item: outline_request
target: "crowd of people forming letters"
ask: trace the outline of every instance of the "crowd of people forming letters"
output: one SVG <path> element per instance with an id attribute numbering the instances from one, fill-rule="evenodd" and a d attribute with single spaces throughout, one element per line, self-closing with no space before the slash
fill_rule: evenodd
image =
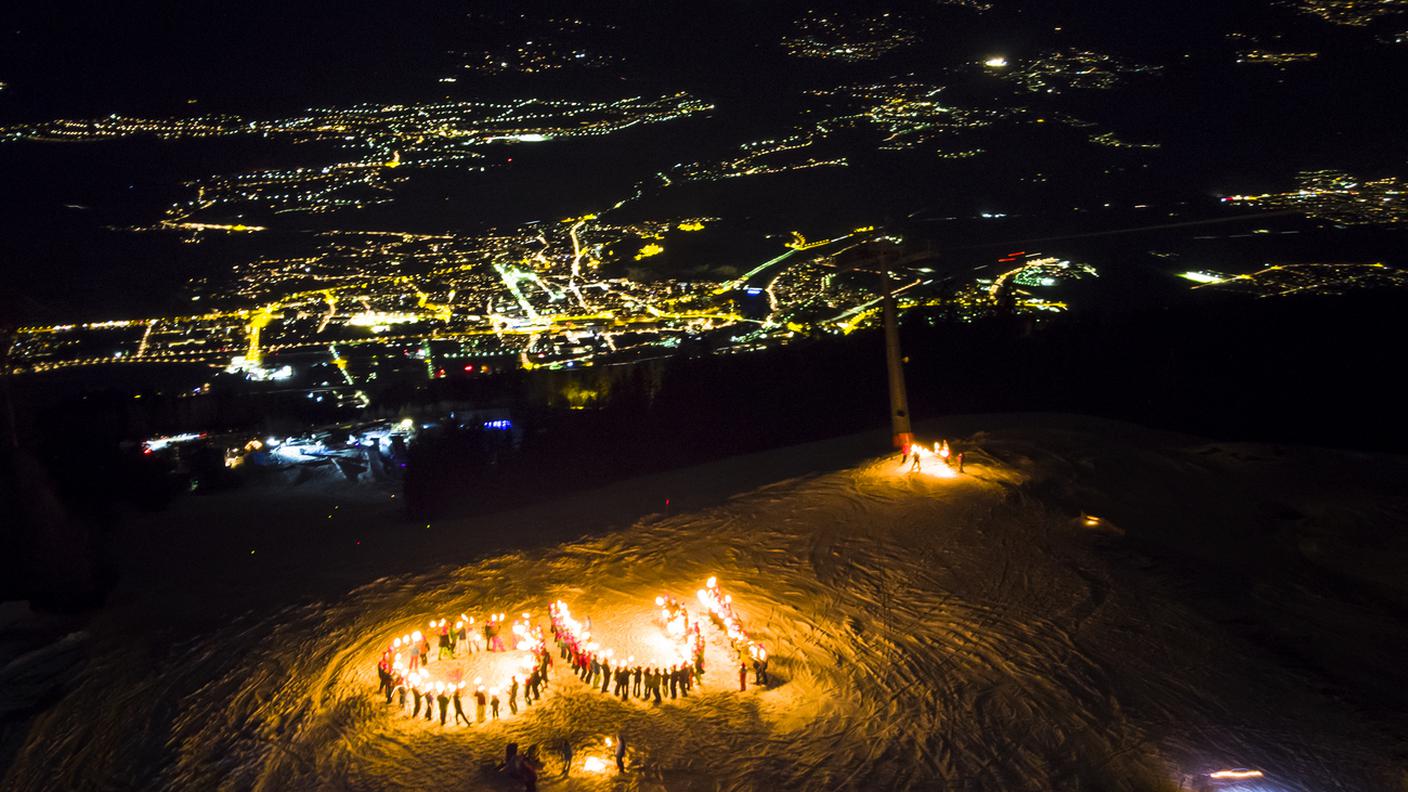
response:
<path id="1" fill-rule="evenodd" d="M 430 620 L 425 631 L 415 630 L 393 639 L 378 659 L 379 694 L 414 718 L 469 726 L 512 714 L 541 700 L 558 661 L 591 688 L 628 702 L 632 697 L 659 705 L 666 699 L 686 697 L 701 684 L 706 670 L 704 621 L 672 596 L 658 596 L 654 602 L 659 609 L 658 624 L 668 638 L 672 656 L 645 664 L 632 656 L 622 657 L 593 639 L 590 617 L 578 621 L 561 599 L 549 605 L 548 633 L 526 612 L 510 621 L 504 613 L 491 614 L 479 621 L 463 612 L 452 624 L 448 619 Z M 714 576 L 695 594 L 708 622 L 738 656 L 737 678 L 740 692 L 747 689 L 750 668 L 755 686 L 766 687 L 769 683 L 767 650 L 746 633 L 733 607 L 731 596 L 721 592 Z M 513 650 L 528 653 L 506 682 L 486 686 L 482 678 L 464 679 L 464 667 L 456 663 L 446 673 L 432 673 L 431 667 L 447 660 L 464 659 L 482 652 L 503 652 Z M 462 698 L 471 698 L 474 718 L 470 718 Z"/>

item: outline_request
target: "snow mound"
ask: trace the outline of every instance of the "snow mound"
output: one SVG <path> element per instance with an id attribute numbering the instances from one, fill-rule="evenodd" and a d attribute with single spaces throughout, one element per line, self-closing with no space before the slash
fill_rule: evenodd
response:
<path id="1" fill-rule="evenodd" d="M 297 581 L 264 580 L 259 608 L 211 624 L 162 593 L 134 592 L 93 628 L 92 652 L 70 695 L 35 722 L 2 784 L 7 788 L 513 788 L 496 767 L 510 741 L 540 757 L 543 788 L 754 789 L 1176 789 L 1217 768 L 1252 767 L 1266 772 L 1256 790 L 1367 790 L 1399 788 L 1404 768 L 1402 602 L 1374 575 L 1350 576 L 1355 552 L 1336 543 L 1334 527 L 1352 518 L 1366 536 L 1374 520 L 1401 517 L 1404 461 L 1301 449 L 1214 451 L 1203 441 L 1093 420 L 1040 416 L 954 419 L 941 428 L 966 455 L 965 476 L 911 474 L 890 454 L 802 476 L 790 469 L 716 505 L 642 519 L 625 529 L 535 547 L 523 535 L 584 523 L 593 495 L 453 527 L 509 550 L 468 562 L 444 563 L 470 541 L 433 533 L 439 554 L 405 571 L 387 559 L 355 567 L 363 583 L 334 598 L 302 596 Z M 466 728 L 424 722 L 377 698 L 375 664 L 391 633 L 477 602 L 539 614 L 560 598 L 632 653 L 648 651 L 650 604 L 659 593 L 686 598 L 715 574 L 751 633 L 771 653 L 772 686 L 740 692 L 720 674 L 695 695 L 657 705 L 620 700 L 587 687 L 557 662 L 546 699 L 512 718 Z M 729 480 L 750 465 L 761 483 L 777 456 L 761 455 L 678 473 L 676 483 L 703 476 Z M 323 557 L 300 556 L 294 572 L 313 577 L 351 551 L 328 550 Z M 627 739 L 627 778 L 618 778 L 606 736 Z M 829 459 L 825 447 L 793 453 Z"/>

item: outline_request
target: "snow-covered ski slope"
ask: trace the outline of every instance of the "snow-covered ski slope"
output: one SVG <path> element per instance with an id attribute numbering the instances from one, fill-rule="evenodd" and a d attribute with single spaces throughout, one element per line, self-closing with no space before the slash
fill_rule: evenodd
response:
<path id="1" fill-rule="evenodd" d="M 273 491 L 188 503 L 127 535 L 132 570 L 174 552 L 189 560 L 151 584 L 130 582 L 92 626 L 88 662 L 75 675 L 68 695 L 35 720 L 2 785 L 6 789 L 514 789 L 494 768 L 509 740 L 537 748 L 546 766 L 541 788 L 1093 790 L 1175 789 L 1200 772 L 1239 765 L 1263 769 L 1267 779 L 1245 790 L 1391 790 L 1408 778 L 1404 557 L 1408 459 L 1296 448 L 1222 444 L 1069 415 L 951 418 L 922 435 L 958 439 L 969 475 L 953 479 L 903 472 L 878 433 L 734 459 L 476 519 L 429 527 L 382 524 L 391 506 L 371 499 L 303 502 Z M 747 627 L 771 652 L 772 687 L 738 693 L 736 669 L 709 669 L 703 693 L 657 707 L 596 693 L 558 666 L 545 701 L 495 725 L 441 728 L 375 699 L 375 657 L 390 638 L 441 614 L 530 611 L 544 620 L 547 601 L 562 598 L 610 644 L 646 640 L 656 594 L 688 597 L 712 574 L 730 594 Z M 627 774 L 618 777 L 602 739 L 620 733 L 628 738 Z M 634 509 L 660 509 L 625 523 L 603 526 Z M 563 779 L 562 744 L 575 748 L 571 772 Z M 599 754 L 608 771 L 586 773 L 583 761 Z"/>

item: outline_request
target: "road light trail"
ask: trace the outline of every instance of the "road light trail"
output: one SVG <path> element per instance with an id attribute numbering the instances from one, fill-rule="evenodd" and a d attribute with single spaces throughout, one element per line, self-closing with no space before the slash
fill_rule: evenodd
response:
<path id="1" fill-rule="evenodd" d="M 587 215 L 579 219 L 569 227 L 569 234 L 573 247 L 573 256 L 569 283 L 575 286 L 576 281 L 580 276 L 580 265 L 583 254 L 583 250 L 578 232 L 593 215 Z"/>
<path id="2" fill-rule="evenodd" d="M 328 310 L 322 317 L 316 331 L 319 334 L 323 333 L 331 320 L 335 314 L 337 299 L 335 293 L 331 290 L 326 290 L 324 295 Z"/>
<path id="3" fill-rule="evenodd" d="M 143 357 L 146 353 L 150 337 L 153 329 L 156 325 L 158 320 L 151 318 L 148 322 L 136 352 L 136 357 Z"/>
<path id="4" fill-rule="evenodd" d="M 726 293 L 739 287 L 753 277 L 770 267 L 783 261 L 799 251 L 790 249 L 782 254 L 759 265 L 738 278 L 721 285 L 714 290 L 715 295 Z"/>
<path id="5" fill-rule="evenodd" d="M 518 287 L 517 282 L 519 275 L 515 272 L 510 272 L 508 265 L 493 264 L 495 270 L 530 321 L 535 322 L 539 321 L 540 317 Z"/>
<path id="6" fill-rule="evenodd" d="M 878 297 L 853 307 L 829 319 L 819 322 L 819 324 L 829 324 L 839 322 L 848 318 L 860 316 L 868 312 L 883 301 L 883 297 Z M 921 285 L 924 281 L 916 280 L 892 291 L 892 295 L 898 295 L 910 289 Z M 854 329 L 854 323 L 850 329 Z"/>
<path id="7" fill-rule="evenodd" d="M 348 361 L 340 355 L 335 345 L 329 345 L 328 349 L 332 357 L 332 363 L 337 367 L 345 381 L 349 385 L 356 385 L 348 369 Z"/>
<path id="8" fill-rule="evenodd" d="M 262 353 L 260 345 L 262 331 L 275 317 L 273 311 L 277 309 L 277 305 L 270 305 L 259 310 L 251 317 L 247 326 L 248 338 L 248 344 L 246 358 L 250 365 L 260 365 L 262 361 Z"/>

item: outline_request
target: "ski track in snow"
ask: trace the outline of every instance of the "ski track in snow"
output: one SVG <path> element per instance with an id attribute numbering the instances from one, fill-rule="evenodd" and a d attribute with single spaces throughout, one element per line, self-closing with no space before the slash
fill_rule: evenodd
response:
<path id="1" fill-rule="evenodd" d="M 537 746 L 546 764 L 541 788 L 778 789 L 1142 789 L 1158 778 L 1250 762 L 1274 775 L 1277 791 L 1382 789 L 1394 775 L 1389 737 L 1316 691 L 1300 674 L 1269 662 L 1265 649 L 1181 603 L 1160 579 L 1121 568 L 1120 539 L 1079 530 L 1062 500 L 1072 492 L 1043 482 L 1087 464 L 1030 442 L 982 436 L 968 446 L 970 475 L 956 480 L 901 474 L 893 457 L 756 489 L 715 507 L 641 521 L 628 531 L 371 581 L 335 601 L 312 601 L 205 625 L 166 645 L 109 638 L 78 675 L 73 692 L 37 720 L 5 788 L 357 789 L 514 788 L 495 768 L 508 741 Z M 547 602 L 562 597 L 579 617 L 590 614 L 608 646 L 650 618 L 656 593 L 673 593 L 698 612 L 693 593 L 710 574 L 732 595 L 745 625 L 772 653 L 773 687 L 736 692 L 736 671 L 710 667 L 702 693 L 657 707 L 595 693 L 558 663 L 545 701 L 495 725 L 447 728 L 411 718 L 374 696 L 376 654 L 393 637 L 439 615 L 530 610 L 544 623 Z M 629 739 L 629 774 L 562 777 L 558 746 L 566 740 L 582 756 L 619 731 Z"/>

